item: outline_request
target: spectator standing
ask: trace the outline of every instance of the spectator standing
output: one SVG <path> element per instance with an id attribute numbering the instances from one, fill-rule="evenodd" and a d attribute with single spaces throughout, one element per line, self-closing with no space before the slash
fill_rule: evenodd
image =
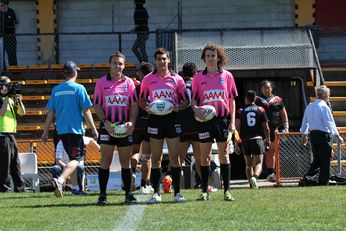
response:
<path id="1" fill-rule="evenodd" d="M 268 121 L 265 110 L 263 108 L 256 105 L 255 104 L 256 93 L 252 90 L 248 90 L 245 95 L 245 107 L 238 110 L 236 117 L 236 127 L 242 141 L 241 145 L 245 160 L 246 166 L 246 174 L 250 184 L 250 188 L 258 188 L 257 184 L 257 180 L 262 172 L 262 168 L 263 156 L 265 152 L 265 149 L 262 135 L 264 130 L 265 138 L 265 142 L 269 147 L 270 143 L 269 130 Z"/>
<path id="2" fill-rule="evenodd" d="M 131 194 L 131 179 L 132 175 L 131 166 L 131 147 L 133 140 L 132 135 L 135 123 L 138 113 L 138 109 L 137 96 L 134 83 L 132 79 L 124 75 L 123 71 L 125 67 L 125 56 L 119 51 L 109 57 L 110 69 L 109 73 L 101 77 L 96 83 L 94 94 L 94 101 L 96 114 L 100 122 L 100 134 L 98 142 L 101 148 L 101 156 L 99 172 L 98 172 L 100 192 L 97 204 L 103 206 L 107 204 L 107 197 L 106 192 L 107 184 L 109 179 L 110 167 L 112 161 L 115 145 L 118 151 L 121 168 L 121 174 L 125 192 L 125 203 L 128 204 L 136 202 L 136 198 Z M 114 131 L 121 126 L 126 129 L 121 132 Z"/>
<path id="3" fill-rule="evenodd" d="M 147 111 L 150 115 L 149 120 L 148 132 L 150 137 L 150 146 L 152 157 L 152 168 L 151 172 L 152 176 L 152 182 L 154 190 L 154 196 L 147 202 L 152 203 L 156 203 L 161 202 L 160 190 L 161 170 L 161 164 L 163 152 L 163 147 L 164 137 L 167 140 L 172 177 L 172 182 L 174 189 L 174 202 L 185 202 L 186 198 L 180 193 L 180 182 L 181 168 L 179 148 L 181 129 L 178 119 L 177 112 L 186 109 L 190 103 L 185 84 L 182 77 L 173 72 L 168 66 L 170 62 L 170 53 L 164 48 L 157 48 L 154 54 L 154 57 L 156 66 L 153 72 L 149 75 L 145 76 L 141 84 L 141 91 L 139 101 L 141 108 Z M 174 106 L 174 110 L 168 114 L 164 115 L 158 115 L 150 114 L 147 103 L 149 97 L 149 104 L 157 100 L 165 100 L 171 102 Z"/>
<path id="4" fill-rule="evenodd" d="M 145 4 L 145 0 L 134 0 L 135 5 L 134 20 L 135 26 L 134 31 L 136 32 L 137 36 L 132 48 L 133 53 L 135 54 L 139 62 L 140 63 L 144 62 L 148 62 L 148 58 L 146 50 L 146 41 L 148 40 L 149 36 L 149 32 L 148 21 L 149 17 L 148 13 L 146 9 L 143 5 Z"/>
<path id="5" fill-rule="evenodd" d="M 63 71 L 66 81 L 53 88 L 51 95 L 46 107 L 48 111 L 41 140 L 45 143 L 48 139 L 49 128 L 55 117 L 56 119 L 56 127 L 59 138 L 62 142 L 70 161 L 66 165 L 58 178 L 52 178 L 52 184 L 55 189 L 54 193 L 56 197 L 63 197 L 63 187 L 67 178 L 74 172 L 77 167 L 79 162 L 84 159 L 85 151 L 85 147 L 83 139 L 83 135 L 85 131 L 83 125 L 83 117 L 92 130 L 92 135 L 95 140 L 99 137 L 91 113 L 89 109 L 92 105 L 90 99 L 84 86 L 75 82 L 78 76 L 78 70 L 80 70 L 73 61 L 67 61 L 63 67 Z"/>
<path id="6" fill-rule="evenodd" d="M 273 86 L 271 82 L 267 80 L 265 80 L 260 83 L 261 95 L 257 96 L 256 99 L 255 104 L 265 109 L 269 121 L 270 135 L 270 141 L 271 143 L 269 147 L 267 147 L 266 158 L 265 156 L 266 161 L 267 173 L 267 180 L 271 182 L 275 182 L 276 178 L 274 170 L 275 168 L 275 136 L 278 131 L 279 126 L 281 122 L 280 121 L 281 119 L 284 129 L 282 132 L 289 132 L 289 126 L 288 117 L 282 98 L 273 94 Z"/>
<path id="7" fill-rule="evenodd" d="M 18 154 L 18 150 L 16 140 L 14 136 L 16 132 L 17 122 L 16 115 L 25 115 L 25 108 L 21 99 L 21 95 L 17 94 L 10 96 L 8 87 L 11 81 L 8 77 L 4 76 L 0 76 L 0 88 L 1 92 L 0 101 L 0 192 L 7 192 L 9 189 L 9 177 L 11 175 L 14 186 L 14 192 L 24 192 L 24 183 L 21 174 L 20 164 Z"/>
<path id="8" fill-rule="evenodd" d="M 214 118 L 209 121 L 200 123 L 199 130 L 199 138 L 201 153 L 201 165 L 202 189 L 202 193 L 198 200 L 202 201 L 209 200 L 209 195 L 208 190 L 210 170 L 210 165 L 212 145 L 215 139 L 217 143 L 221 174 L 224 186 L 224 201 L 233 201 L 234 199 L 229 190 L 230 178 L 230 163 L 229 156 L 225 150 L 228 134 L 235 131 L 235 98 L 238 94 L 234 79 L 231 73 L 221 68 L 227 63 L 227 57 L 225 53 L 224 48 L 213 44 L 208 44 L 203 49 L 201 59 L 206 63 L 206 68 L 202 71 L 197 73 L 192 82 L 192 108 L 196 116 L 203 120 L 205 117 L 200 106 L 207 105 L 215 106 L 216 112 Z"/>
<path id="9" fill-rule="evenodd" d="M 132 184 L 134 184 L 135 178 L 136 167 L 139 161 L 141 162 L 141 170 L 142 176 L 140 189 L 140 193 L 145 194 L 153 193 L 153 189 L 150 183 L 151 163 L 150 145 L 149 141 L 150 141 L 149 135 L 147 131 L 149 119 L 149 114 L 145 111 L 139 107 L 138 117 L 137 118 L 133 134 L 132 157 L 131 161 L 133 177 Z M 152 72 L 154 68 L 152 64 L 146 62 L 142 62 L 139 71 L 138 75 L 141 82 L 145 76 Z M 136 92 L 138 96 L 140 93 L 140 84 L 136 86 Z"/>
<path id="10" fill-rule="evenodd" d="M 198 127 L 199 123 L 196 120 L 192 109 L 189 105 L 185 110 L 182 110 L 178 113 L 180 122 L 182 128 L 182 132 L 180 138 L 180 161 L 183 162 L 185 158 L 190 145 L 192 145 L 194 158 L 195 158 L 195 170 L 198 175 L 197 179 L 201 179 L 200 166 L 201 158 L 198 131 Z M 191 62 L 183 64 L 182 72 L 182 76 L 185 82 L 187 90 L 188 91 L 190 100 L 191 100 L 192 90 L 192 82 L 193 78 L 196 74 L 197 70 L 196 64 Z"/>
<path id="11" fill-rule="evenodd" d="M 310 136 L 311 147 L 313 154 L 313 160 L 308 171 L 305 175 L 303 179 L 305 181 L 319 173 L 319 179 L 318 181 L 319 185 L 328 185 L 329 181 L 330 171 L 330 158 L 332 150 L 332 144 L 331 140 L 334 136 L 339 142 L 343 143 L 343 139 L 340 135 L 338 131 L 332 114 L 330 109 L 328 105 L 330 96 L 330 89 L 322 84 L 321 86 L 317 88 L 317 93 L 318 99 L 314 102 L 310 103 L 306 108 L 304 114 L 302 124 L 300 130 L 303 133 L 302 138 L 302 142 L 305 146 L 308 140 L 307 136 Z"/>
<path id="12" fill-rule="evenodd" d="M 2 27 L 1 35 L 4 39 L 3 42 L 4 52 L 3 54 L 7 53 L 8 59 L 8 63 L 10 66 L 17 65 L 17 47 L 16 32 L 16 28 L 19 24 L 19 20 L 16 13 L 15 12 L 12 8 L 9 8 L 9 0 L 0 0 L 1 22 L 1 29 Z M 6 66 L 5 63 L 5 59 L 3 59 L 4 61 L 4 67 Z"/>

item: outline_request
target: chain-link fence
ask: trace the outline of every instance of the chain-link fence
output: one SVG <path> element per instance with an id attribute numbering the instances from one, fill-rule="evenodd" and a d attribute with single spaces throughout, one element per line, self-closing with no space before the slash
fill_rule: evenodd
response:
<path id="1" fill-rule="evenodd" d="M 312 161 L 313 156 L 312 154 L 310 140 L 308 142 L 306 146 L 301 143 L 301 133 L 297 132 L 292 132 L 290 133 L 278 133 L 276 137 L 275 143 L 277 152 L 276 153 L 276 172 L 277 176 L 276 183 L 277 185 L 281 185 L 287 183 L 297 183 L 307 172 L 309 168 Z M 331 155 L 330 172 L 331 175 L 339 175 L 346 176 L 346 161 L 345 144 L 342 144 L 334 142 L 333 147 L 333 151 Z M 345 137 L 345 132 L 341 134 Z"/>

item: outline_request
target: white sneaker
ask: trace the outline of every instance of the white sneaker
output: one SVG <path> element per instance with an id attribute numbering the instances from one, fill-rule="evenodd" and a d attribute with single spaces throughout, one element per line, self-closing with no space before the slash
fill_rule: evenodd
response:
<path id="1" fill-rule="evenodd" d="M 257 183 L 257 179 L 255 177 L 251 177 L 249 180 L 250 186 L 250 188 L 255 189 L 259 188 L 258 187 Z"/>
<path id="2" fill-rule="evenodd" d="M 160 203 L 161 201 L 161 196 L 156 193 L 152 196 L 152 198 L 147 201 L 147 203 L 152 204 Z"/>
<path id="3" fill-rule="evenodd" d="M 152 193 L 150 189 L 149 190 L 148 186 L 141 186 L 140 189 L 140 194 L 142 194 L 146 195 Z"/>
<path id="4" fill-rule="evenodd" d="M 178 192 L 174 198 L 174 202 L 186 202 L 187 201 L 186 198 L 181 194 L 179 193 Z"/>
<path id="5" fill-rule="evenodd" d="M 58 197 L 63 197 L 63 184 L 60 183 L 56 178 L 52 178 L 51 183 L 54 188 L 55 188 L 54 193 L 55 196 Z"/>
<path id="6" fill-rule="evenodd" d="M 276 182 L 276 177 L 275 173 L 273 173 L 267 176 L 267 180 L 270 182 Z"/>
<path id="7" fill-rule="evenodd" d="M 150 185 L 146 185 L 146 187 L 149 191 L 150 193 L 154 193 L 154 188 Z"/>

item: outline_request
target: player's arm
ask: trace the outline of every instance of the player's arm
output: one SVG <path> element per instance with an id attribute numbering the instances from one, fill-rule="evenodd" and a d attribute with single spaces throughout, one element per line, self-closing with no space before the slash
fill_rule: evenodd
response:
<path id="1" fill-rule="evenodd" d="M 55 112 L 53 110 L 49 110 L 47 114 L 46 120 L 45 122 L 43 134 L 42 133 L 41 139 L 43 142 L 47 142 L 48 140 L 49 126 L 50 128 L 51 123 L 52 123 L 55 116 Z"/>
<path id="2" fill-rule="evenodd" d="M 89 108 L 85 108 L 87 109 L 83 109 L 82 112 L 84 116 L 84 118 L 85 118 L 88 125 L 91 129 L 92 131 L 92 135 L 94 139 L 98 139 L 98 132 L 94 123 L 94 121 L 92 117 L 92 115 Z"/>
<path id="3" fill-rule="evenodd" d="M 286 132 L 289 132 L 289 126 L 288 117 L 285 107 L 280 110 L 280 115 L 281 119 L 283 122 L 283 126 Z"/>
<path id="4" fill-rule="evenodd" d="M 230 97 L 230 109 L 229 107 L 230 113 L 230 119 L 231 119 L 228 129 L 230 131 L 233 133 L 234 132 L 236 128 L 235 123 L 235 111 L 236 109 L 235 100 L 233 96 L 231 99 Z"/>
<path id="5" fill-rule="evenodd" d="M 191 107 L 194 113 L 199 119 L 204 120 L 205 118 L 204 114 L 202 112 L 201 108 L 197 106 L 197 100 L 193 99 L 191 101 Z"/>
<path id="6" fill-rule="evenodd" d="M 268 123 L 268 121 L 266 121 L 262 123 L 263 128 L 265 136 L 265 142 L 269 147 L 270 143 L 270 131 Z"/>

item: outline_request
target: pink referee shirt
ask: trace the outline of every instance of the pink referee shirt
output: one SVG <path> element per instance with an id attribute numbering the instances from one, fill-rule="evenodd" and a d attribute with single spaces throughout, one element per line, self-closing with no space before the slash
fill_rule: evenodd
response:
<path id="1" fill-rule="evenodd" d="M 107 119 L 113 123 L 116 122 L 129 121 L 130 117 L 130 107 L 132 103 L 137 102 L 137 96 L 133 80 L 128 77 L 123 75 L 120 81 L 112 80 L 109 74 L 101 77 L 96 83 L 94 94 L 94 104 L 101 106 L 104 112 Z"/>
<path id="2" fill-rule="evenodd" d="M 141 83 L 140 99 L 147 99 L 149 96 L 149 103 L 150 103 L 159 99 L 164 100 L 170 101 L 174 105 L 176 105 L 182 101 L 189 100 L 189 98 L 185 83 L 182 77 L 176 74 L 172 73 L 168 75 L 163 77 L 158 74 L 154 72 L 146 76 L 145 76 Z"/>
<path id="3" fill-rule="evenodd" d="M 213 76 L 207 73 L 207 69 L 204 70 L 197 73 L 192 82 L 192 99 L 197 101 L 197 106 L 207 105 L 211 105 L 215 107 L 216 111 L 216 117 L 224 117 L 230 114 L 230 100 L 238 95 L 237 89 L 235 84 L 234 79 L 231 73 L 223 69 L 219 69 L 217 73 Z"/>

